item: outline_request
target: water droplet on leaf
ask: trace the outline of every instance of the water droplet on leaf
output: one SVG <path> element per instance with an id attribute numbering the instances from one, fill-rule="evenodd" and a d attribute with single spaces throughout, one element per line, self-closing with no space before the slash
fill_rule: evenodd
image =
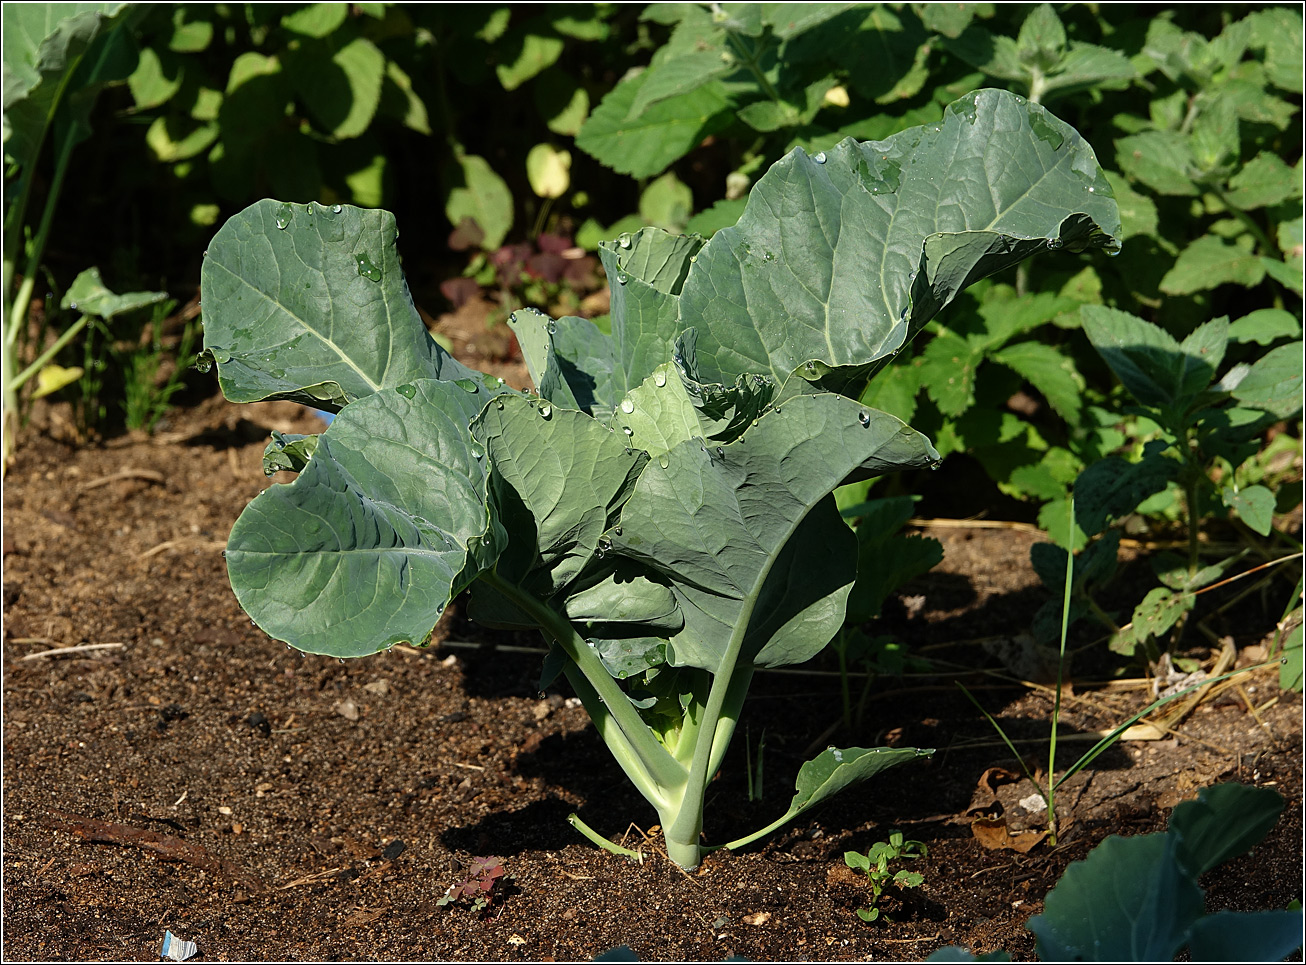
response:
<path id="1" fill-rule="evenodd" d="M 544 404 L 539 407 L 539 413 L 542 418 L 547 420 L 551 418 L 552 412 L 551 406 L 547 404 Z"/>
<path id="2" fill-rule="evenodd" d="M 342 213 L 342 205 L 338 203 L 332 206 L 331 211 L 336 214 Z"/>
<path id="3" fill-rule="evenodd" d="M 396 390 L 400 395 L 407 399 L 413 399 L 416 394 L 416 388 L 411 384 L 404 384 L 397 387 Z"/>
<path id="4" fill-rule="evenodd" d="M 668 468 L 669 464 L 669 457 L 665 454 L 661 454 L 658 459 L 659 466 L 663 469 Z"/>
<path id="5" fill-rule="evenodd" d="M 278 208 L 275 220 L 278 229 L 286 229 L 293 217 L 293 209 L 289 203 L 284 203 Z"/>
<path id="6" fill-rule="evenodd" d="M 823 150 L 814 155 L 812 159 L 819 164 L 824 164 L 828 158 Z"/>
<path id="7" fill-rule="evenodd" d="M 622 233 L 618 239 L 619 246 L 624 249 L 629 249 L 632 245 L 632 240 L 629 233 Z"/>
<path id="8" fill-rule="evenodd" d="M 619 284 L 624 285 L 628 283 L 628 276 L 623 272 L 619 272 L 617 278 Z"/>
<path id="9" fill-rule="evenodd" d="M 633 413 L 634 409 L 634 405 L 633 401 L 626 397 L 620 404 L 621 411 L 628 414 Z"/>
<path id="10" fill-rule="evenodd" d="M 366 253 L 360 253 L 355 255 L 358 274 L 374 282 L 379 282 L 382 277 L 382 273 L 381 269 L 377 267 Z"/>
<path id="11" fill-rule="evenodd" d="M 869 413 L 863 411 L 858 414 L 858 420 L 864 429 L 865 428 L 869 427 L 871 420 Z"/>
<path id="12" fill-rule="evenodd" d="M 460 379 L 455 381 L 455 385 L 472 394 L 479 392 L 479 386 L 471 379 Z"/>
<path id="13" fill-rule="evenodd" d="M 654 376 L 655 385 L 659 387 L 664 387 L 666 384 L 666 376 L 664 371 L 657 371 Z"/>

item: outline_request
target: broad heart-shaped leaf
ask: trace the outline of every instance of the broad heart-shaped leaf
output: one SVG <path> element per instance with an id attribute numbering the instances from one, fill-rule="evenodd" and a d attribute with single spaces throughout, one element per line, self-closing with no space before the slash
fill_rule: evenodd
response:
<path id="1" fill-rule="evenodd" d="M 1125 312 L 1100 306 L 1086 305 L 1080 310 L 1083 326 L 1088 338 L 1130 393 L 1142 404 L 1159 408 L 1182 404 L 1207 388 L 1213 379 L 1226 347 L 1228 328 L 1227 318 L 1205 323 L 1181 344 L 1158 326 Z"/>
<path id="2" fill-rule="evenodd" d="M 488 518 L 485 458 L 466 428 L 488 395 L 468 392 L 451 381 L 422 380 L 377 392 L 344 408 L 322 436 L 302 473 L 292 484 L 271 486 L 248 505 L 232 529 L 226 555 L 230 579 L 240 604 L 263 631 L 304 651 L 340 657 L 364 656 L 402 642 L 420 643 L 428 637 L 448 602 L 495 559 L 506 537 Z"/>
<path id="3" fill-rule="evenodd" d="M 234 402 L 289 399 L 332 411 L 380 390 L 422 379 L 466 380 L 469 390 L 486 383 L 486 377 L 457 363 L 430 337 L 414 305 L 400 267 L 395 220 L 389 212 L 352 207 L 291 204 L 264 199 L 229 219 L 211 242 L 204 259 L 201 282 L 206 357 L 216 361 L 223 395 Z"/>
<path id="4" fill-rule="evenodd" d="M 1071 863 L 1054 889 L 1046 896 L 1043 914 L 1031 918 L 1027 927 L 1037 936 L 1039 958 L 1048 961 L 1171 961 L 1182 945 L 1192 924 L 1203 914 L 1203 892 L 1177 861 L 1178 836 L 1167 834 L 1150 834 L 1127 838 L 1112 835 L 1095 848 L 1084 861 Z"/>
<path id="5" fill-rule="evenodd" d="M 842 621 L 844 602 L 855 576 L 853 538 L 828 495 L 845 478 L 931 464 L 939 458 L 926 439 L 895 418 L 832 393 L 796 398 L 763 415 L 743 437 L 722 447 L 691 438 L 651 460 L 621 513 L 621 535 L 614 535 L 613 550 L 667 574 L 685 612 L 686 628 L 671 641 L 671 663 L 727 673 L 741 660 L 768 667 L 800 662 L 823 648 Z"/>
<path id="6" fill-rule="evenodd" d="M 533 571 L 531 589 L 544 599 L 568 587 L 600 550 L 600 540 L 615 518 L 648 457 L 627 447 L 624 437 L 581 412 L 515 396 L 498 397 L 471 425 L 472 436 L 484 447 L 494 471 L 514 491 L 533 521 L 534 546 L 510 546 L 508 553 L 514 558 L 513 575 L 525 578 Z"/>
<path id="7" fill-rule="evenodd" d="M 1118 247 L 1119 215 L 1108 184 L 1091 149 L 1074 130 L 1039 107 L 1006 92 L 985 89 L 968 95 L 950 106 L 939 124 L 905 131 L 881 142 L 846 141 L 811 157 L 798 148 L 772 167 L 754 188 L 739 224 L 717 232 L 698 254 L 679 295 L 681 320 L 698 330 L 696 360 L 700 381 L 729 384 L 742 374 L 761 374 L 781 385 L 808 360 L 869 375 L 873 363 L 887 359 L 968 284 L 1048 248 Z"/>

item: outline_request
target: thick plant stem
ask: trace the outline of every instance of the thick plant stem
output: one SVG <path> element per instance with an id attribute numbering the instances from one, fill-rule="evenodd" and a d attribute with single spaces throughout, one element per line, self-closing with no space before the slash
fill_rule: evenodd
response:
<path id="1" fill-rule="evenodd" d="M 593 696 L 586 702 L 587 693 L 579 693 L 609 746 L 619 739 L 630 754 L 625 759 L 619 758 L 624 768 L 629 761 L 638 761 L 646 785 L 675 788 L 684 783 L 684 770 L 655 737 L 591 647 L 576 632 L 569 620 L 514 584 L 502 578 L 494 571 L 486 571 L 480 578 L 534 619 L 544 632 L 561 646 L 584 679 Z M 604 733 L 600 721 L 610 717 L 616 732 Z"/>

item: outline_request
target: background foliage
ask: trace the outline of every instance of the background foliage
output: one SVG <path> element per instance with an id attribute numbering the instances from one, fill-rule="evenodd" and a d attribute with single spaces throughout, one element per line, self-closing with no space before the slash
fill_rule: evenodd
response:
<path id="1" fill-rule="evenodd" d="M 109 290 L 164 289 L 184 308 L 169 315 L 145 308 L 94 321 L 55 360 L 83 378 L 68 387 L 87 423 L 154 422 L 182 381 L 174 365 L 148 361 L 189 345 L 200 253 L 217 223 L 260 197 L 389 208 L 399 215 L 407 273 L 419 303 L 433 312 L 479 292 L 509 310 L 524 302 L 575 308 L 600 277 L 584 251 L 645 224 L 709 234 L 736 221 L 751 183 L 793 146 L 825 151 L 847 136 L 873 141 L 942 118 L 943 106 L 972 88 L 1001 86 L 1047 106 L 1093 144 L 1121 208 L 1126 242 L 1120 258 L 1062 254 L 976 286 L 872 384 L 864 400 L 918 425 L 954 463 L 968 463 L 992 482 L 979 504 L 1007 496 L 1003 513 L 1038 520 L 1060 545 L 1076 551 L 1101 544 L 1096 532 L 1064 523 L 1070 486 L 1105 457 L 1140 466 L 1181 437 L 1140 408 L 1084 334 L 1084 310 L 1099 306 L 1145 321 L 1178 346 L 1212 320 L 1227 318 L 1227 346 L 1212 385 L 1271 352 L 1298 360 L 1287 395 L 1299 399 L 1302 274 L 1302 18 L 1299 6 L 1225 7 L 1187 4 L 1157 13 L 1127 5 L 864 4 L 434 5 L 319 3 L 140 6 L 118 14 L 111 67 L 72 105 L 80 141 L 53 220 L 37 291 L 49 335 L 73 325 L 67 293 L 84 267 L 97 265 Z M 1113 532 L 1217 525 L 1263 559 L 1288 547 L 1272 520 L 1299 502 L 1300 409 L 1281 405 L 1255 438 L 1269 443 L 1211 452 L 1200 504 L 1177 476 L 1150 487 L 1109 525 Z M 6 230 L 31 238 L 34 215 L 13 203 L 28 182 L 37 200 L 52 189 L 53 149 L 6 136 Z M 6 33 L 6 118 L 25 108 L 11 100 L 11 32 Z M 865 499 L 865 490 L 843 495 L 845 507 Z M 1106 564 L 1084 573 L 1109 580 Z"/>

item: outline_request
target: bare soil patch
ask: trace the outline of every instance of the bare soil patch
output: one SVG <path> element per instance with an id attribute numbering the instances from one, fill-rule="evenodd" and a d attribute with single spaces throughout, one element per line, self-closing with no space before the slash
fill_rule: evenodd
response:
<path id="1" fill-rule="evenodd" d="M 863 733 L 838 733 L 839 680 L 824 663 L 809 674 L 762 673 L 708 806 L 708 840 L 769 822 L 786 808 L 796 770 L 814 745 L 891 743 L 939 748 L 933 759 L 891 770 L 746 853 L 716 855 L 687 875 L 660 855 L 658 834 L 640 835 L 654 815 L 627 783 L 567 691 L 537 692 L 541 644 L 534 637 L 481 630 L 451 609 L 429 651 L 404 650 L 349 663 L 291 653 L 262 636 L 234 602 L 220 552 L 231 523 L 261 485 L 260 456 L 268 428 L 313 431 L 312 415 L 288 403 L 237 407 L 215 398 L 175 415 L 159 434 L 78 448 L 29 432 L 4 488 L 4 959 L 155 960 L 164 929 L 196 943 L 209 960 L 586 960 L 615 945 L 629 944 L 646 959 L 918 960 L 947 943 L 1032 958 L 1034 942 L 1023 926 L 1064 869 L 1108 835 L 1162 830 L 1170 808 L 1203 786 L 1228 779 L 1277 788 L 1288 801 L 1282 820 L 1263 845 L 1205 880 L 1210 908 L 1279 909 L 1302 894 L 1302 704 L 1266 672 L 1202 705 L 1166 740 L 1121 743 L 1063 793 L 1068 824 L 1057 847 L 989 851 L 972 834 L 970 809 L 985 771 L 1014 762 L 952 682 L 962 671 L 875 681 Z M 1030 531 L 936 527 L 946 560 L 892 606 L 885 627 L 943 667 L 994 669 L 993 639 L 1020 634 L 1044 596 L 1028 563 Z M 865 925 L 854 914 L 870 896 L 843 867 L 844 850 L 865 850 L 895 827 L 928 844 L 923 887 L 885 900 L 889 920 Z M 1092 650 L 1077 661 L 1064 765 L 1086 746 L 1074 736 L 1111 726 L 1147 699 L 1139 690 L 1104 688 Z M 1050 701 L 1046 694 L 987 675 L 965 677 L 1023 746 L 1043 757 Z M 485 914 L 435 904 L 472 855 L 502 855 L 511 878 Z M 643 845 L 643 865 L 592 848 L 564 820 L 573 809 L 600 832 Z M 763 800 L 747 801 L 743 731 L 766 740 Z M 1218 627 L 1245 650 L 1270 629 L 1247 607 Z M 1006 818 L 1028 787 L 998 787 Z M 42 658 L 43 650 L 111 644 Z"/>

